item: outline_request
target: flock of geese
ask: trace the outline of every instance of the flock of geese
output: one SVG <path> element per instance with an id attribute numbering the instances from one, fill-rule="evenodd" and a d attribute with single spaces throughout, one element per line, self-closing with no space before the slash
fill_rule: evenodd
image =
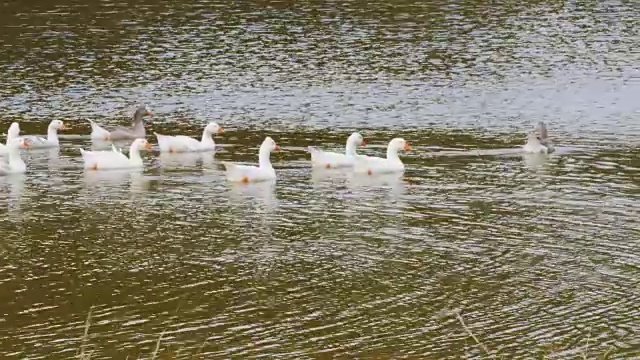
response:
<path id="1" fill-rule="evenodd" d="M 96 151 L 80 149 L 85 171 L 94 171 L 142 168 L 144 164 L 139 151 L 152 149 L 152 145 L 146 139 L 146 133 L 143 121 L 144 117 L 153 115 L 148 106 L 140 106 L 134 113 L 132 127 L 100 125 L 90 120 L 91 128 L 91 139 L 105 141 L 133 140 L 128 156 L 112 144 L 110 150 Z M 308 146 L 312 167 L 331 168 L 350 168 L 354 173 L 372 176 L 379 174 L 399 173 L 404 171 L 404 165 L 399 156 L 399 151 L 409 151 L 412 147 L 402 138 L 394 138 L 388 144 L 386 158 L 357 154 L 357 148 L 366 144 L 361 134 L 355 132 L 347 138 L 345 153 L 340 153 L 324 151 L 312 146 Z M 49 124 L 46 138 L 35 136 L 20 136 L 20 128 L 17 122 L 12 123 L 7 132 L 6 144 L 0 144 L 0 175 L 26 172 L 26 165 L 21 157 L 20 149 L 38 149 L 59 147 L 58 131 L 68 129 L 61 120 L 54 120 Z M 270 153 L 281 149 L 272 138 L 267 136 L 260 146 L 257 166 L 239 164 L 231 162 L 222 162 L 228 181 L 245 183 L 272 180 L 276 180 L 276 173 L 270 161 Z M 154 133 L 157 139 L 159 150 L 164 153 L 215 152 L 217 148 L 212 136 L 223 132 L 222 128 L 214 121 L 206 125 L 200 140 L 181 135 L 173 136 Z M 549 153 L 555 149 L 549 140 L 546 125 L 540 121 L 528 135 L 527 142 L 523 147 L 523 151 L 529 153 Z"/>

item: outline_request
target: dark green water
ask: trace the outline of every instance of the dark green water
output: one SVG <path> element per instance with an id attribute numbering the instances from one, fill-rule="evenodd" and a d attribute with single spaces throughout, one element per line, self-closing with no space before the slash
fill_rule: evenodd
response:
<path id="1" fill-rule="evenodd" d="M 59 151 L 24 151 L 28 174 L 0 178 L 0 359 L 67 359 L 84 349 L 94 359 L 150 358 L 161 336 L 157 358 L 414 359 L 504 358 L 515 359 L 640 358 L 640 101 L 640 10 L 634 1 L 523 1 L 517 5 L 476 1 L 234 1 L 5 1 L 0 4 L 0 133 L 19 120 L 23 134 L 44 134 L 50 120 L 59 119 L 74 127 L 64 137 Z M 108 124 L 123 123 L 138 103 L 150 104 L 156 114 L 147 131 L 198 136 L 206 121 L 218 121 L 227 131 L 215 139 L 225 150 L 215 155 L 169 157 L 147 152 L 144 172 L 84 174 L 78 148 L 92 148 L 87 117 Z M 347 135 L 360 130 L 368 143 L 364 153 L 382 155 L 389 138 L 402 135 L 414 149 L 403 156 L 407 169 L 403 177 L 368 180 L 310 170 L 306 145 L 342 150 Z M 258 144 L 269 134 L 284 148 L 272 158 L 279 178 L 276 185 L 236 186 L 224 182 L 221 160 L 256 162 Z M 547 122 L 558 150 L 550 156 L 526 156 L 517 152 L 529 130 L 540 120 Z M 456 311 L 492 355 L 485 354 L 452 313 Z M 85 321 L 91 309 L 90 328 L 84 341 Z"/>

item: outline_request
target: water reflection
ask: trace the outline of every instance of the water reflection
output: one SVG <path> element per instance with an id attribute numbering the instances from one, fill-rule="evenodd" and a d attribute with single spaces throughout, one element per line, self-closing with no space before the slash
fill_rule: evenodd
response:
<path id="1" fill-rule="evenodd" d="M 522 158 L 526 167 L 532 171 L 538 171 L 543 169 L 544 165 L 548 162 L 551 155 L 547 154 L 539 153 L 523 153 Z"/>
<path id="2" fill-rule="evenodd" d="M 350 172 L 350 169 L 328 169 L 316 167 L 311 167 L 311 180 L 315 187 L 320 188 L 325 188 L 328 184 L 335 185 L 344 183 Z"/>
<path id="3" fill-rule="evenodd" d="M 356 196 L 359 195 L 382 193 L 382 189 L 388 189 L 386 193 L 390 195 L 392 199 L 397 200 L 406 192 L 406 183 L 404 179 L 404 173 L 400 172 L 399 173 L 381 174 L 370 176 L 366 174 L 359 174 L 353 173 L 348 176 L 347 186 Z"/>
<path id="4" fill-rule="evenodd" d="M 231 203 L 236 206 L 244 206 L 249 205 L 261 212 L 266 214 L 274 212 L 277 208 L 277 200 L 275 191 L 276 187 L 276 181 L 264 181 L 245 184 L 241 183 L 229 182 L 229 191 Z"/>
<path id="5" fill-rule="evenodd" d="M 130 172 L 129 181 L 130 191 L 132 195 L 141 195 L 147 192 L 150 188 L 150 180 L 146 179 L 142 169 L 136 169 Z"/>
<path id="6" fill-rule="evenodd" d="M 46 154 L 48 167 L 49 171 L 53 172 L 57 172 L 60 171 L 61 164 L 60 153 L 60 149 L 59 147 L 55 147 L 53 148 L 47 149 Z"/>
<path id="7" fill-rule="evenodd" d="M 249 184 L 229 183 L 229 200 L 231 204 L 234 222 L 240 225 L 242 230 L 238 234 L 244 239 L 237 249 L 236 261 L 246 262 L 250 260 L 254 277 L 259 278 L 269 273 L 274 263 L 282 254 L 283 250 L 280 239 L 276 237 L 274 229 L 279 222 L 276 214 L 278 207 L 278 201 L 276 195 L 276 181 L 264 181 Z"/>
<path id="8" fill-rule="evenodd" d="M 160 164 L 161 168 L 195 168 L 198 164 L 199 161 L 203 159 L 203 154 L 198 152 L 186 153 L 173 153 L 161 152 L 158 157 Z"/>
<path id="9" fill-rule="evenodd" d="M 29 196 L 24 194 L 25 182 L 27 178 L 27 174 L 14 173 L 16 174 L 9 174 L 5 176 L 0 176 L 0 183 L 8 190 L 6 198 L 6 204 L 10 220 L 19 221 L 22 219 L 22 205 L 28 201 Z"/>
<path id="10" fill-rule="evenodd" d="M 219 163 L 216 158 L 216 152 L 202 152 L 201 155 L 202 167 L 205 169 L 209 169 L 213 170 L 218 168 Z"/>
<path id="11" fill-rule="evenodd" d="M 147 186 L 147 182 L 145 181 L 142 169 L 113 169 L 115 170 L 95 171 L 85 171 L 83 172 L 85 186 L 88 191 L 105 193 L 122 190 L 127 184 L 132 191 L 137 191 L 144 190 Z"/>

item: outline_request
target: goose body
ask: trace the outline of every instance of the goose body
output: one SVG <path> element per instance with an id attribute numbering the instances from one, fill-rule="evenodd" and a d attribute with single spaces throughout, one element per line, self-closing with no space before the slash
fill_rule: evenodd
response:
<path id="1" fill-rule="evenodd" d="M 547 146 L 543 145 L 540 140 L 537 133 L 535 131 L 528 133 L 527 143 L 523 147 L 523 151 L 527 153 L 545 153 L 545 154 L 549 152 Z"/>
<path id="2" fill-rule="evenodd" d="M 149 151 L 151 148 L 151 144 L 144 139 L 136 139 L 130 146 L 129 158 L 114 146 L 113 145 L 111 150 L 99 151 L 89 151 L 82 149 L 80 149 L 84 164 L 84 169 L 89 170 L 109 170 L 116 169 L 139 168 L 143 168 L 143 162 L 139 152 L 144 149 Z"/>
<path id="3" fill-rule="evenodd" d="M 20 152 L 20 147 L 24 148 L 28 147 L 29 139 L 19 139 L 11 142 L 6 146 L 8 151 L 8 156 L 0 160 L 0 175 L 6 175 L 16 173 L 26 173 L 26 165 L 21 157 Z"/>
<path id="4" fill-rule="evenodd" d="M 154 133 L 158 141 L 160 152 L 178 153 L 187 152 L 196 152 L 215 151 L 216 145 L 212 137 L 215 134 L 219 134 L 223 132 L 222 128 L 215 122 L 211 122 L 204 128 L 201 140 L 199 141 L 196 139 L 182 135 L 175 136 L 163 135 L 156 133 Z"/>
<path id="5" fill-rule="evenodd" d="M 31 149 L 50 148 L 59 147 L 58 130 L 63 130 L 68 129 L 63 122 L 59 120 L 54 120 L 49 124 L 47 134 L 47 138 L 40 137 L 36 136 L 24 136 L 23 138 L 28 139 L 28 148 Z"/>
<path id="6" fill-rule="evenodd" d="M 146 137 L 146 132 L 143 121 L 144 116 L 151 116 L 153 115 L 150 109 L 146 106 L 141 106 L 134 112 L 132 127 L 116 126 L 106 126 L 98 124 L 92 120 L 88 120 L 91 126 L 91 137 L 92 139 L 105 141 L 130 140 Z"/>
<path id="7" fill-rule="evenodd" d="M 225 174 L 228 181 L 235 182 L 241 182 L 245 183 L 272 180 L 276 180 L 276 173 L 270 161 L 270 153 L 273 151 L 278 151 L 280 148 L 271 137 L 266 137 L 260 146 L 259 155 L 259 166 L 243 165 L 230 162 L 222 162 L 223 166 L 225 166 Z"/>
<path id="8" fill-rule="evenodd" d="M 405 140 L 401 138 L 394 138 L 389 143 L 387 149 L 387 154 L 386 158 L 367 156 L 362 155 L 355 157 L 354 173 L 361 174 L 375 175 L 376 174 L 386 174 L 399 172 L 403 172 L 405 167 L 398 155 L 398 151 L 403 150 L 408 152 L 411 148 Z"/>
<path id="9" fill-rule="evenodd" d="M 307 147 L 311 157 L 312 167 L 335 168 L 353 167 L 355 163 L 355 157 L 357 157 L 356 150 L 357 146 L 365 146 L 365 142 L 362 136 L 359 133 L 355 132 L 348 137 L 344 154 L 340 153 L 324 151 L 312 146 Z"/>

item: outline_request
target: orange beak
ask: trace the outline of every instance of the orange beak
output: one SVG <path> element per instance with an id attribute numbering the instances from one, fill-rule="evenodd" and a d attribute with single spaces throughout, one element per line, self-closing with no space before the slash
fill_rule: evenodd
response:
<path id="1" fill-rule="evenodd" d="M 60 127 L 61 130 L 66 130 L 70 127 L 67 127 L 63 122 Z"/>
<path id="2" fill-rule="evenodd" d="M 274 148 L 275 151 L 280 151 L 281 150 L 280 146 L 276 144 Z"/>
<path id="3" fill-rule="evenodd" d="M 218 134 L 222 134 L 224 131 L 222 127 L 219 127 L 217 132 Z"/>
<path id="4" fill-rule="evenodd" d="M 23 139 L 21 142 L 21 147 L 24 148 L 28 148 L 30 144 L 29 140 L 27 139 Z"/>
<path id="5" fill-rule="evenodd" d="M 411 146 L 407 143 L 405 141 L 404 149 L 403 147 L 404 151 L 409 151 L 411 150 Z"/>
<path id="6" fill-rule="evenodd" d="M 361 142 L 360 146 L 364 147 L 365 145 L 366 147 L 366 141 L 363 139 Z"/>
<path id="7" fill-rule="evenodd" d="M 145 143 L 145 148 L 146 150 L 150 150 L 152 149 L 152 145 L 148 142 Z"/>
<path id="8" fill-rule="evenodd" d="M 153 113 L 151 111 L 147 111 L 146 114 L 146 116 L 153 116 Z"/>

